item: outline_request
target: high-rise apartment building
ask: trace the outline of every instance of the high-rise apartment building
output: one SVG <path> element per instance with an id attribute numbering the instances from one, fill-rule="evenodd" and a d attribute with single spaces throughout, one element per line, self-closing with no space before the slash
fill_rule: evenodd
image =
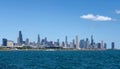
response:
<path id="1" fill-rule="evenodd" d="M 78 34 L 77 36 L 76 34 L 76 49 L 80 49 L 79 44 Z"/>
<path id="2" fill-rule="evenodd" d="M 7 46 L 7 40 L 8 39 L 4 38 L 2 40 L 2 46 Z"/>

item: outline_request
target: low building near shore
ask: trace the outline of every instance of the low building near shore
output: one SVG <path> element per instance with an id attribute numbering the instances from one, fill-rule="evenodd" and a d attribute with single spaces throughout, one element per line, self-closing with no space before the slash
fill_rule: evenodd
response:
<path id="1" fill-rule="evenodd" d="M 14 46 L 14 42 L 12 40 L 8 40 L 7 42 L 7 46 L 12 47 Z"/>

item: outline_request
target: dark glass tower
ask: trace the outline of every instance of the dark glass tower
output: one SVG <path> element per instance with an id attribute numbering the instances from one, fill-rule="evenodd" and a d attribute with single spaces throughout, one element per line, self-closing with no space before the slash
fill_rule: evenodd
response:
<path id="1" fill-rule="evenodd" d="M 22 32 L 20 30 L 19 33 L 18 44 L 21 45 L 23 44 Z"/>
<path id="2" fill-rule="evenodd" d="M 93 35 L 91 37 L 91 46 L 93 46 L 94 42 Z"/>
<path id="3" fill-rule="evenodd" d="M 115 43 L 113 41 L 111 44 L 111 48 L 114 49 L 115 47 Z"/>
<path id="4" fill-rule="evenodd" d="M 40 35 L 38 33 L 37 44 L 39 47 L 40 45 Z"/>
<path id="5" fill-rule="evenodd" d="M 65 46 L 67 49 L 68 45 L 67 36 L 65 36 Z"/>
<path id="6" fill-rule="evenodd" d="M 7 39 L 5 38 L 2 39 L 2 44 L 3 46 L 7 46 Z"/>

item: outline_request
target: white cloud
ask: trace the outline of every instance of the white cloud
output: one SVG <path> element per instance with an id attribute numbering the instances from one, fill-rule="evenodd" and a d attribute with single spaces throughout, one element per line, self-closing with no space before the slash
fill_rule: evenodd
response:
<path id="1" fill-rule="evenodd" d="M 111 21 L 113 19 L 110 17 L 98 15 L 89 14 L 85 15 L 79 16 L 81 17 L 79 18 L 91 20 L 94 21 Z"/>
<path id="2" fill-rule="evenodd" d="M 120 10 L 118 10 L 114 11 L 118 14 L 120 14 Z"/>

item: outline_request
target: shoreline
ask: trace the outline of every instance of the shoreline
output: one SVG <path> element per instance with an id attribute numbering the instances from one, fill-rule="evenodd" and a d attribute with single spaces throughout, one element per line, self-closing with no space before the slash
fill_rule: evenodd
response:
<path id="1" fill-rule="evenodd" d="M 43 48 L 39 49 L 0 49 L 0 51 L 101 51 L 114 50 L 120 50 L 120 49 L 68 49 L 70 48 L 66 49 L 51 49 L 53 48 L 46 49 L 48 48 L 44 49 L 46 48 Z"/>

